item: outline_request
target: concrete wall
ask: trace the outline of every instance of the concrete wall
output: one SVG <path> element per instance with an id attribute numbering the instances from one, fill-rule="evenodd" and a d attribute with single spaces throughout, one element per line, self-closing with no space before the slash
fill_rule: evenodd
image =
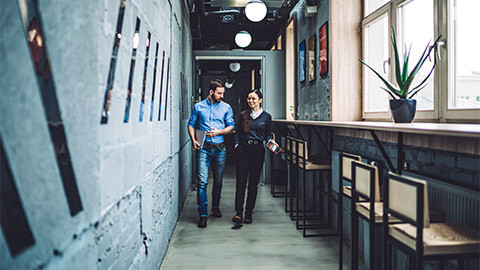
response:
<path id="1" fill-rule="evenodd" d="M 83 210 L 74 216 L 70 215 L 49 132 L 39 88 L 23 29 L 17 1 L 1 0 L 1 29 L 0 52 L 1 64 L 0 133 L 6 155 L 35 243 L 14 257 L 10 254 L 3 230 L 0 236 L 0 269 L 159 269 L 191 182 L 191 148 L 186 131 L 186 121 L 191 109 L 182 102 L 182 96 L 191 97 L 192 71 L 189 14 L 182 1 L 150 0 L 127 0 L 108 123 L 101 125 L 100 118 L 107 81 L 120 1 L 37 1 L 55 88 Z M 157 67 L 154 114 L 153 121 L 148 121 L 149 107 L 145 111 L 143 122 L 138 121 L 143 80 L 147 31 L 152 33 L 145 92 L 146 104 L 151 104 L 155 47 L 159 42 L 159 59 Z M 139 45 L 136 58 L 129 123 L 123 123 L 132 49 L 132 38 L 137 17 L 141 20 Z M 165 68 L 162 96 L 162 111 L 167 104 L 166 119 L 157 120 L 160 99 L 161 59 L 163 50 L 171 60 L 168 93 L 166 89 L 167 68 Z"/>
<path id="2" fill-rule="evenodd" d="M 305 81 L 301 82 L 297 79 L 296 110 L 297 115 L 295 119 L 306 120 L 330 120 L 330 70 L 326 74 L 320 75 L 319 46 L 319 30 L 322 25 L 329 20 L 329 0 L 319 0 L 317 6 L 318 10 L 316 15 L 309 17 L 304 17 L 304 11 L 307 0 L 300 0 L 291 12 L 296 14 L 296 36 L 297 52 L 300 43 L 304 40 L 306 49 L 305 60 L 307 64 L 305 68 Z M 315 80 L 309 82 L 308 73 L 309 75 L 308 56 L 308 39 L 315 34 L 315 52 L 316 56 L 315 65 Z M 297 56 L 297 78 L 299 77 L 299 61 Z M 330 52 L 327 45 L 327 56 Z"/>

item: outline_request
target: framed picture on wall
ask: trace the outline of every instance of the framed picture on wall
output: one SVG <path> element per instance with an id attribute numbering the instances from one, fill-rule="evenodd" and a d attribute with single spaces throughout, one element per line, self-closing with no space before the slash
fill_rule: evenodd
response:
<path id="1" fill-rule="evenodd" d="M 308 41 L 308 55 L 309 75 L 309 81 L 311 81 L 315 80 L 315 69 L 316 63 L 315 46 L 315 42 L 316 38 L 315 34 L 311 36 Z"/>
<path id="2" fill-rule="evenodd" d="M 319 32 L 319 51 L 320 75 L 326 74 L 328 71 L 328 37 L 327 32 L 328 28 L 327 26 L 327 22 L 326 22 L 320 27 Z"/>
<path id="3" fill-rule="evenodd" d="M 306 78 L 305 73 L 305 63 L 306 65 L 305 58 L 305 40 L 303 40 L 299 45 L 299 80 L 300 82 L 304 82 Z"/>

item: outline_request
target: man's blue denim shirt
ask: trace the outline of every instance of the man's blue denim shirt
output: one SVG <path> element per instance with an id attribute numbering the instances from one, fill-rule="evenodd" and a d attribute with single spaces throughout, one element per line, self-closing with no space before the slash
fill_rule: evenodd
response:
<path id="1" fill-rule="evenodd" d="M 193 108 L 188 124 L 188 126 L 194 127 L 198 120 L 200 130 L 210 131 L 212 126 L 213 127 L 220 130 L 226 127 L 231 126 L 235 128 L 232 109 L 230 105 L 222 101 L 219 103 L 214 102 L 215 103 L 211 104 L 208 97 L 200 102 L 196 103 Z M 216 144 L 224 142 L 223 134 L 212 138 L 207 136 L 205 139 L 206 142 L 212 144 Z"/>

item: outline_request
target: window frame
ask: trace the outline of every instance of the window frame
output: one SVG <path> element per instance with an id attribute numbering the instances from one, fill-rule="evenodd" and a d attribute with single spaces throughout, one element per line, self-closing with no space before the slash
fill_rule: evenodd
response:
<path id="1" fill-rule="evenodd" d="M 441 5 L 439 16 L 439 23 L 441 31 L 446 39 L 446 49 L 441 50 L 441 57 L 446 60 L 441 62 L 441 69 L 445 71 L 442 74 L 444 78 L 442 82 L 445 87 L 446 91 L 442 91 L 441 98 L 443 105 L 441 109 L 441 115 L 447 120 L 457 121 L 462 120 L 469 121 L 480 122 L 480 108 L 473 109 L 471 108 L 448 108 L 450 96 L 450 91 L 451 80 L 454 79 L 452 75 L 454 71 L 450 70 L 449 59 L 453 59 L 453 51 L 450 49 L 449 44 L 454 44 L 454 33 L 449 30 L 449 20 L 454 9 L 450 9 L 450 4 L 452 0 L 441 0 L 442 7 Z"/>
<path id="2" fill-rule="evenodd" d="M 433 110 L 417 110 L 415 118 L 416 122 L 480 122 L 480 108 L 473 109 L 453 108 L 448 107 L 451 89 L 450 87 L 453 76 L 449 64 L 449 59 L 453 59 L 453 51 L 449 48 L 448 44 L 454 44 L 454 35 L 449 28 L 449 21 L 454 9 L 450 9 L 450 4 L 452 0 L 431 0 L 434 4 L 433 16 L 434 20 L 433 24 L 435 37 L 442 35 L 442 40 L 446 46 L 439 46 L 439 52 L 440 57 L 434 71 L 434 93 Z M 369 14 L 364 14 L 362 21 L 362 58 L 365 59 L 365 51 L 364 34 L 366 25 L 374 21 L 385 14 L 388 14 L 389 25 L 393 25 L 398 30 L 397 10 L 400 7 L 416 0 L 392 0 Z M 362 67 L 362 116 L 364 120 L 392 120 L 390 109 L 385 112 L 365 112 L 365 105 L 366 91 L 364 83 L 364 72 L 371 72 Z M 389 55 L 390 59 L 389 68 L 389 81 L 393 82 L 395 69 L 393 48 L 389 40 Z M 388 28 L 388 38 L 392 35 L 391 27 Z"/>
<path id="3" fill-rule="evenodd" d="M 364 15 L 362 22 L 362 59 L 365 59 L 366 54 L 365 53 L 365 32 L 364 30 L 366 26 L 377 20 L 382 16 L 387 15 L 389 24 L 390 26 L 391 18 L 390 2 L 385 4 L 376 10 L 371 13 L 367 16 Z M 367 97 L 366 99 L 365 83 L 364 76 L 365 72 L 370 72 L 366 66 L 362 65 L 362 118 L 364 119 L 375 120 L 392 119 L 392 118 L 387 106 L 387 111 L 375 112 L 365 112 L 366 105 L 365 105 Z M 389 62 L 388 66 L 389 70 L 389 75 L 387 79 L 391 81 L 392 77 L 391 66 Z M 388 46 L 388 51 L 389 59 L 392 59 L 392 53 L 391 46 Z M 390 36 L 390 28 L 388 32 Z"/>

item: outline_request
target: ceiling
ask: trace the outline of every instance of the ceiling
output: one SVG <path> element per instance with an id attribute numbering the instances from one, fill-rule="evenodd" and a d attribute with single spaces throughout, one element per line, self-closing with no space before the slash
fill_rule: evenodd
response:
<path id="1" fill-rule="evenodd" d="M 241 49 L 235 45 L 234 39 L 235 35 L 239 30 L 247 30 L 252 36 L 252 42 L 250 46 L 243 49 L 250 50 L 269 50 L 276 39 L 281 30 L 286 23 L 291 10 L 298 0 L 265 0 L 264 2 L 267 6 L 267 17 L 260 22 L 255 23 L 250 21 L 245 17 L 244 8 L 249 0 L 192 0 L 191 16 L 190 16 L 194 50 L 224 50 Z"/>
<path id="2" fill-rule="evenodd" d="M 231 71 L 229 67 L 230 63 L 236 62 L 241 64 L 241 69 L 237 72 L 249 72 L 253 69 L 260 69 L 260 60 L 199 60 L 199 67 L 203 75 L 204 74 L 221 74 L 226 75 L 236 73 Z"/>
<path id="3" fill-rule="evenodd" d="M 211 0 L 210 3 L 211 7 L 220 7 L 224 6 L 237 7 L 245 7 L 246 5 L 250 0 Z M 264 0 L 266 1 L 262 1 L 268 6 L 266 7 L 275 8 L 280 8 L 285 0 Z"/>

